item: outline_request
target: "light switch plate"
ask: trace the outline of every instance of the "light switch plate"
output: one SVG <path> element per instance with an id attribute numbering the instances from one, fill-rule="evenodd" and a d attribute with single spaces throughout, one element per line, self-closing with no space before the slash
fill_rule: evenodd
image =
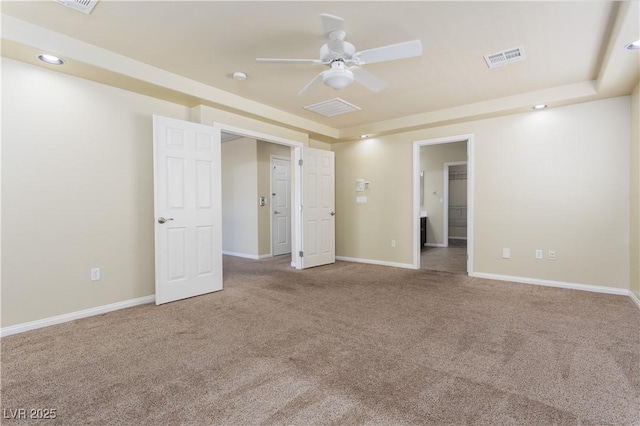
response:
<path id="1" fill-rule="evenodd" d="M 359 196 L 357 197 L 356 198 L 356 203 L 362 204 L 367 203 L 367 197 L 365 196 Z"/>
<path id="2" fill-rule="evenodd" d="M 101 273 L 100 268 L 92 268 L 91 271 L 91 280 L 94 281 L 100 280 L 100 275 Z"/>
<path id="3" fill-rule="evenodd" d="M 503 248 L 502 251 L 502 257 L 506 259 L 510 259 L 511 255 L 510 248 Z"/>

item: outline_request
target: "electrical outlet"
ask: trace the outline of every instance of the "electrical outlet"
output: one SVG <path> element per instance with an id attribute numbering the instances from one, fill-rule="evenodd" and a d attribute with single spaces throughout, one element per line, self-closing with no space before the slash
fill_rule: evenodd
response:
<path id="1" fill-rule="evenodd" d="M 94 281 L 100 280 L 100 277 L 101 273 L 100 268 L 92 268 L 91 271 L 91 280 Z"/>
<path id="2" fill-rule="evenodd" d="M 548 260 L 555 261 L 556 259 L 556 251 L 554 250 L 549 250 L 548 253 Z"/>
<path id="3" fill-rule="evenodd" d="M 396 247 L 396 240 L 391 240 L 391 247 L 394 248 Z"/>
<path id="4" fill-rule="evenodd" d="M 506 259 L 510 259 L 511 255 L 511 253 L 510 248 L 503 248 L 502 251 L 502 258 Z"/>
<path id="5" fill-rule="evenodd" d="M 543 259 L 543 250 L 539 249 L 536 249 L 535 252 L 535 258 L 540 260 Z"/>

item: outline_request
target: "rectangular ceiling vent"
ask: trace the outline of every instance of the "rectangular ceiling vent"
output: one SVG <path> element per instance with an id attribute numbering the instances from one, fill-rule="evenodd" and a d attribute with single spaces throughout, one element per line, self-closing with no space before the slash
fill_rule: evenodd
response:
<path id="1" fill-rule="evenodd" d="M 343 114 L 361 110 L 362 109 L 339 98 L 334 99 L 315 104 L 303 107 L 305 109 L 320 114 L 326 117 L 331 117 Z"/>
<path id="2" fill-rule="evenodd" d="M 78 11 L 82 12 L 89 15 L 99 0 L 55 0 L 59 3 L 66 6 Z"/>
<path id="3" fill-rule="evenodd" d="M 517 47 L 483 56 L 489 68 L 494 68 L 504 66 L 508 64 L 524 60 L 526 57 L 523 47 Z"/>

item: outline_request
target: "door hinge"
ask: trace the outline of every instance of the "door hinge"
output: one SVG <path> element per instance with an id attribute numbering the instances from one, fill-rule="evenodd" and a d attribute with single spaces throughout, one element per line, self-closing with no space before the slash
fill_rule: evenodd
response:
<path id="1" fill-rule="evenodd" d="M 303 159 L 299 159 L 298 164 L 300 165 L 298 166 L 303 166 Z"/>
<path id="2" fill-rule="evenodd" d="M 302 213 L 303 209 L 303 205 L 300 205 L 299 207 L 299 211 L 301 211 Z"/>
<path id="3" fill-rule="evenodd" d="M 303 257 L 303 251 L 299 251 L 299 257 Z"/>

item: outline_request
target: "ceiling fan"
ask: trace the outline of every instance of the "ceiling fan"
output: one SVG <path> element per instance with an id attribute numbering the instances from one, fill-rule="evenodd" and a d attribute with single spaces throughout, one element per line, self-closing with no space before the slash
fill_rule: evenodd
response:
<path id="1" fill-rule="evenodd" d="M 356 81 L 376 93 L 382 90 L 388 85 L 385 81 L 361 68 L 360 65 L 414 57 L 422 55 L 422 45 L 420 40 L 415 40 L 366 50 L 357 51 L 353 44 L 345 41 L 344 19 L 325 13 L 321 14 L 326 42 L 320 49 L 319 59 L 256 58 L 257 62 L 294 63 L 303 63 L 329 65 L 329 69 L 320 73 L 303 88 L 298 94 L 299 95 L 315 87 L 321 82 L 335 89 L 341 89 Z"/>

